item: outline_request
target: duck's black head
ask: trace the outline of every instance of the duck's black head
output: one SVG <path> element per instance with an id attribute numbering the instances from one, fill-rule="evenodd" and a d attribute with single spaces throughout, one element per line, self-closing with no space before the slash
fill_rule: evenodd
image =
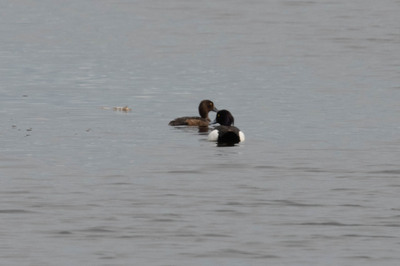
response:
<path id="1" fill-rule="evenodd" d="M 218 111 L 216 107 L 215 107 L 213 102 L 209 100 L 204 100 L 200 102 L 198 109 L 199 109 L 199 113 L 202 118 L 204 118 L 208 119 L 208 113 L 211 111 L 217 112 Z"/>
<path id="2" fill-rule="evenodd" d="M 221 110 L 217 112 L 216 118 L 214 122 L 215 123 L 219 123 L 220 125 L 229 126 L 234 125 L 234 118 L 231 113 L 227 110 Z"/>

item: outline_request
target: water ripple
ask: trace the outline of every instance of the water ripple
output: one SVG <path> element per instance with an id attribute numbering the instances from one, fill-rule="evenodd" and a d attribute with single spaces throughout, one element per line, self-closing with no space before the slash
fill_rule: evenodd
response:
<path id="1" fill-rule="evenodd" d="M 223 249 L 206 253 L 198 254 L 191 254 L 195 257 L 210 257 L 221 258 L 225 257 L 234 258 L 241 258 L 245 257 L 249 258 L 258 259 L 275 258 L 279 258 L 279 256 L 274 255 L 262 254 L 254 252 L 251 252 L 239 249 L 227 248 Z"/>
<path id="2" fill-rule="evenodd" d="M 31 213 L 35 213 L 35 212 L 27 210 L 19 209 L 2 209 L 4 210 L 0 210 L 0 214 L 4 213 L 5 214 L 18 214 Z"/>
<path id="3" fill-rule="evenodd" d="M 304 223 L 298 223 L 295 225 L 314 226 L 330 226 L 347 227 L 352 227 L 367 226 L 363 224 L 348 224 L 337 222 L 306 222 Z"/>
<path id="4" fill-rule="evenodd" d="M 375 171 L 371 171 L 367 173 L 371 174 L 389 174 L 400 175 L 400 169 L 395 169 L 393 170 L 387 170 Z"/>
<path id="5" fill-rule="evenodd" d="M 352 234 L 346 234 L 341 236 L 345 237 L 349 237 L 353 238 L 351 237 L 358 238 L 398 238 L 394 236 L 380 235 L 368 235 Z"/>
<path id="6" fill-rule="evenodd" d="M 315 204 L 317 203 L 312 204 L 308 204 L 304 203 L 296 202 L 288 200 L 273 200 L 275 201 L 271 201 L 276 205 L 292 206 L 301 207 L 324 207 L 327 205 L 319 204 Z"/>

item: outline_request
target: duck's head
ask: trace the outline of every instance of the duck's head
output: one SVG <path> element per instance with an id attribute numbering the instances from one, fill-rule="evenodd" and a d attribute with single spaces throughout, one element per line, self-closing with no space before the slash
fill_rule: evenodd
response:
<path id="1" fill-rule="evenodd" d="M 207 118 L 208 120 L 208 113 L 211 111 L 217 112 L 218 110 L 214 105 L 214 103 L 212 101 L 208 100 L 204 100 L 200 102 L 198 109 L 199 109 L 199 113 L 202 118 Z"/>
<path id="2" fill-rule="evenodd" d="M 211 124 L 219 123 L 220 125 L 229 126 L 234 125 L 234 118 L 231 113 L 227 110 L 221 110 L 217 112 L 216 118 L 215 121 Z"/>

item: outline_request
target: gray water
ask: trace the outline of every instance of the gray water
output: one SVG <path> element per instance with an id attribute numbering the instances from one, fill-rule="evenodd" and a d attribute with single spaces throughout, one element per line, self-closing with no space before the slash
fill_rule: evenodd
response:
<path id="1" fill-rule="evenodd" d="M 400 245 L 400 0 L 308 1 L 146 0 L 97 1 L 87 0 L 54 1 L 8 0 L 0 2 L 0 265 L 398 265 Z M 218 147 L 196 128 L 176 128 L 166 125 L 174 117 L 197 114 L 197 106 L 201 99 L 211 99 L 219 109 L 229 109 L 235 117 L 235 123 L 246 135 L 246 141 L 234 147 Z M 113 111 L 113 107 L 129 105 L 131 112 Z"/>

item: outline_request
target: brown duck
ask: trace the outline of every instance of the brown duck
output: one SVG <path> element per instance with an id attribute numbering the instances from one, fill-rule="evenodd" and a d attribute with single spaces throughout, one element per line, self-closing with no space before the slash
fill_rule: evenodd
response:
<path id="1" fill-rule="evenodd" d="M 169 125 L 172 126 L 186 125 L 189 126 L 208 126 L 211 120 L 209 119 L 208 114 L 211 111 L 217 112 L 218 111 L 213 102 L 209 100 L 204 100 L 202 101 L 201 101 L 198 108 L 200 116 L 201 117 L 180 117 L 173 120 L 169 122 Z"/>

